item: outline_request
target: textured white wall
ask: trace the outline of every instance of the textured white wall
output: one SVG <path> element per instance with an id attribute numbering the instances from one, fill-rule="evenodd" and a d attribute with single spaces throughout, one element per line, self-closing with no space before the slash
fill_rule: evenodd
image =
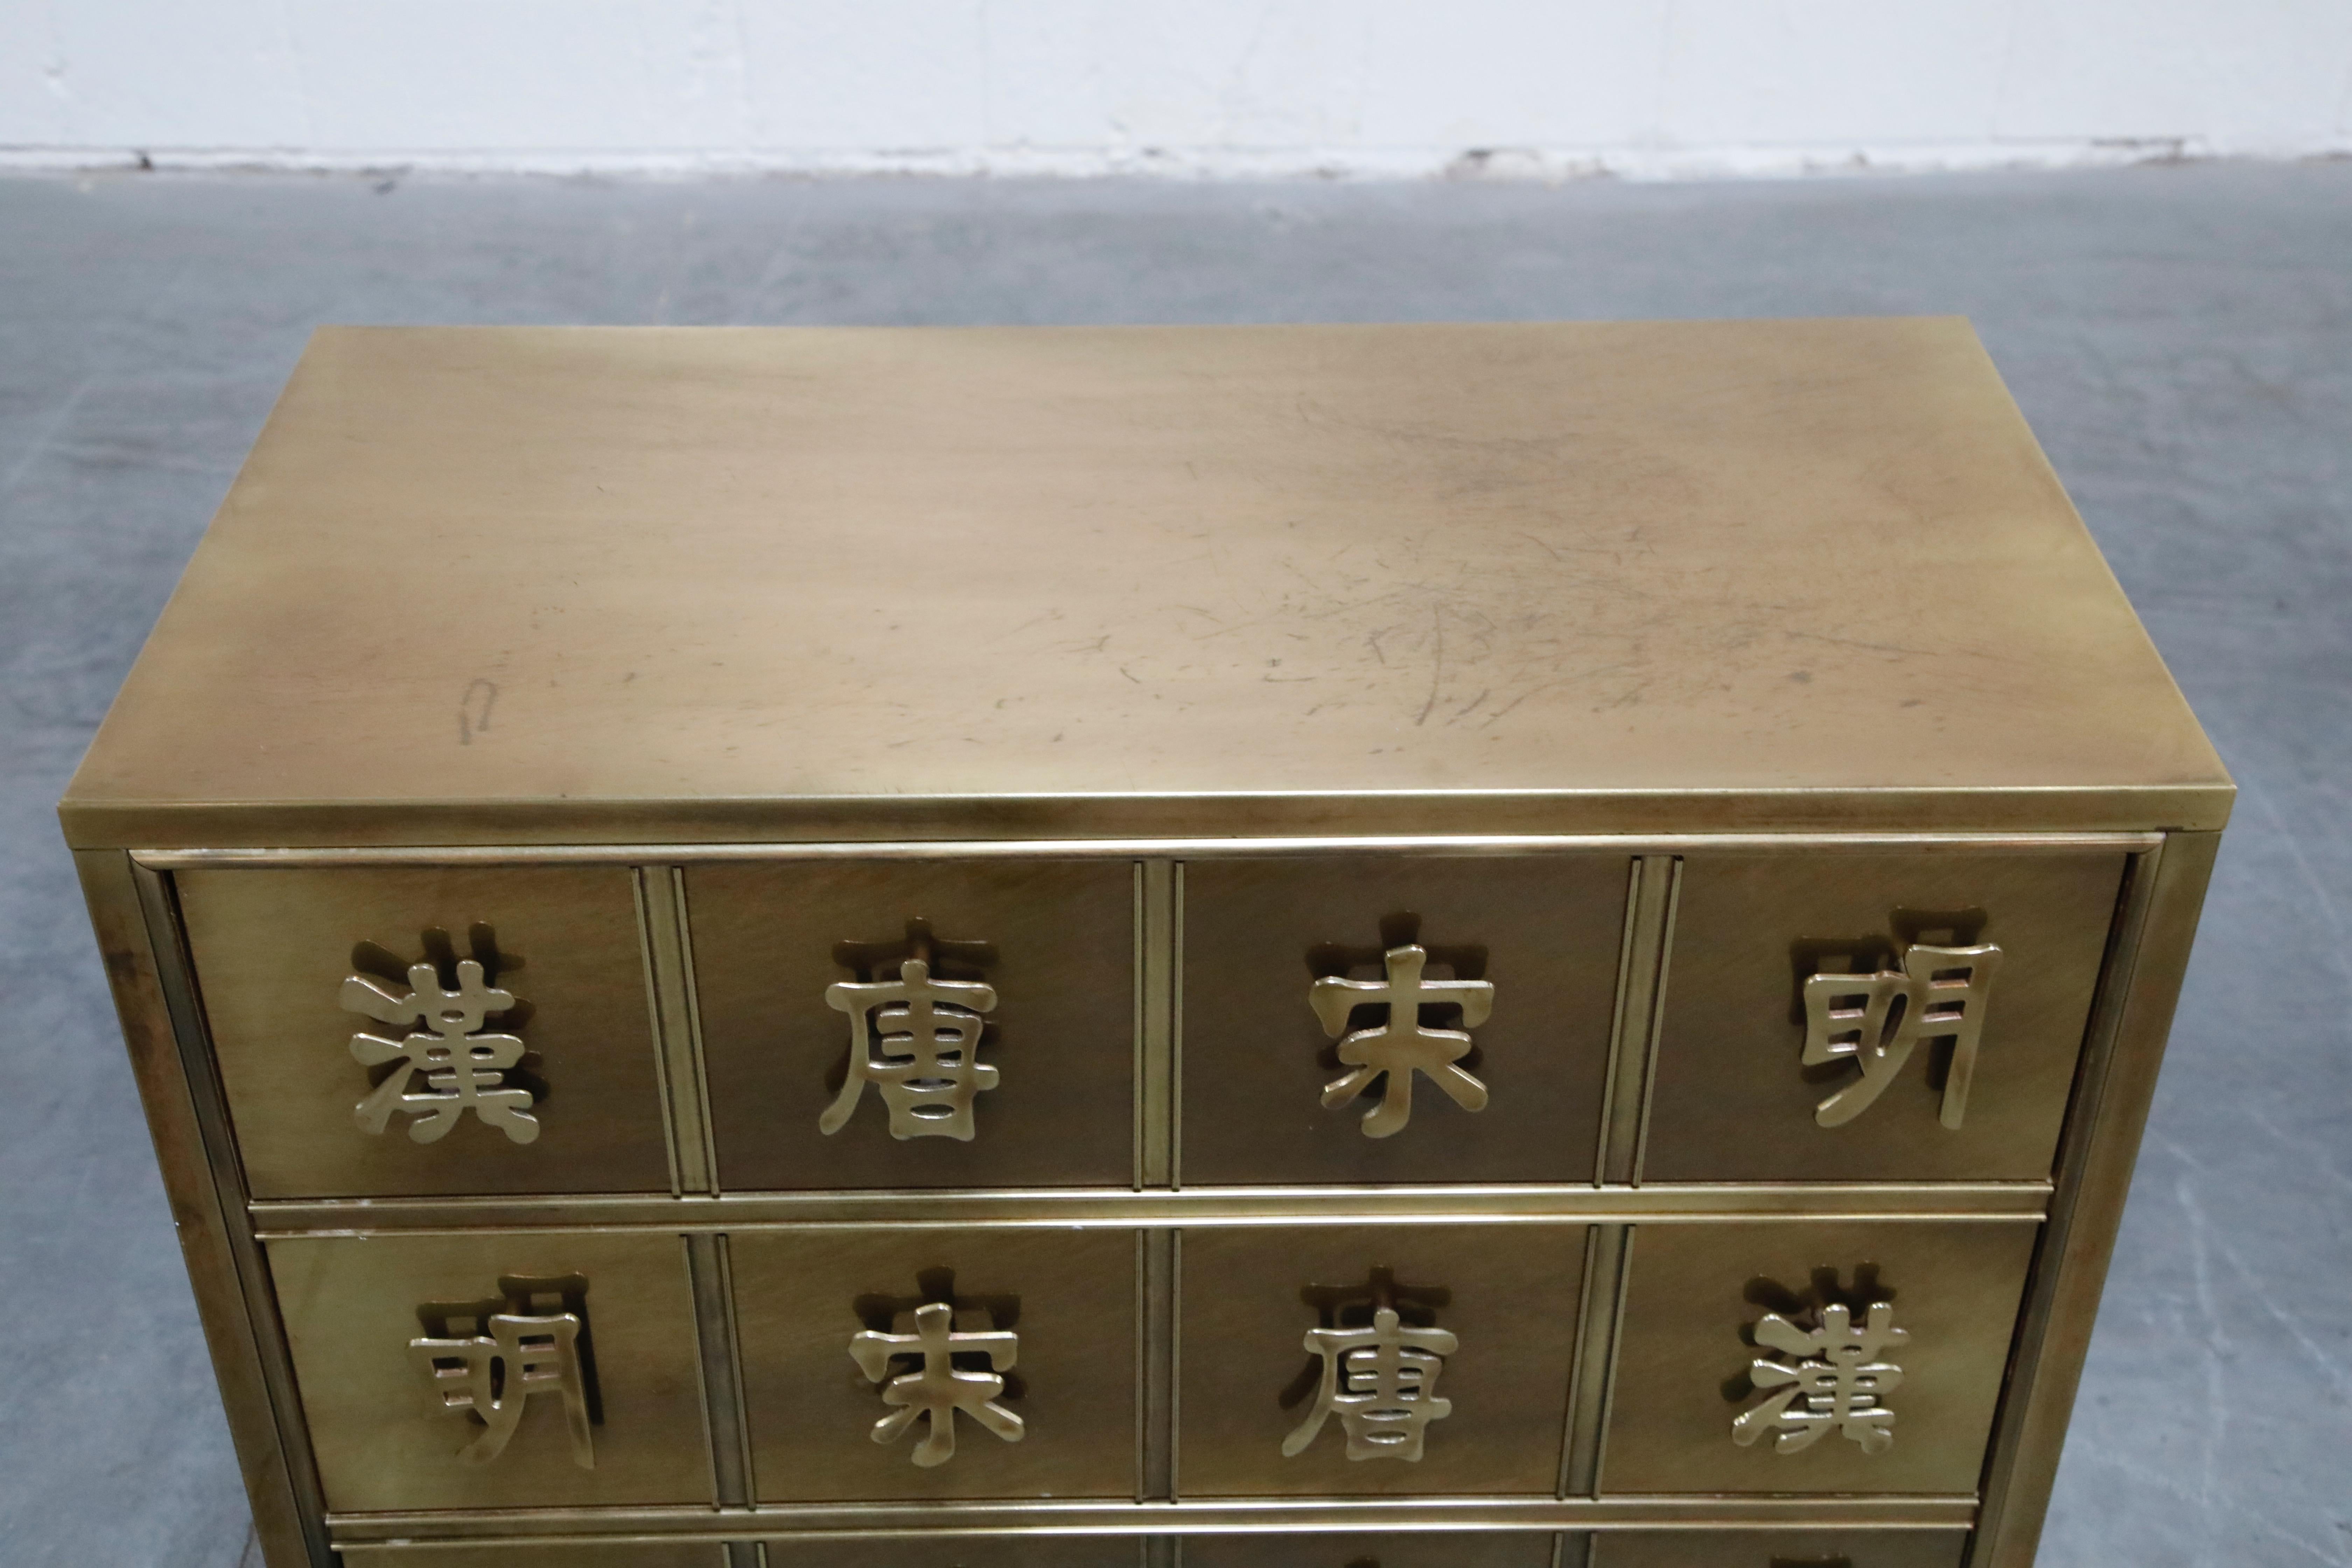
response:
<path id="1" fill-rule="evenodd" d="M 2069 163 L 2183 154 L 2294 156 L 2352 150 L 2352 0 L 0 0 L 0 161 L 39 165 L 111 163 L 617 170 L 677 168 L 982 172 L 1672 174 Z"/>

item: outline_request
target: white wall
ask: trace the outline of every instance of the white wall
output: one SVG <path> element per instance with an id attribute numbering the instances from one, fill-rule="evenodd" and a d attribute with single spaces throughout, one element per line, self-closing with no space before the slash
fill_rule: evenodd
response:
<path id="1" fill-rule="evenodd" d="M 0 0 L 0 161 L 23 163 L 262 164 L 269 166 L 1237 174 L 1686 174 L 2066 163 L 2191 154 L 2296 156 L 2352 150 L 2352 0 Z"/>

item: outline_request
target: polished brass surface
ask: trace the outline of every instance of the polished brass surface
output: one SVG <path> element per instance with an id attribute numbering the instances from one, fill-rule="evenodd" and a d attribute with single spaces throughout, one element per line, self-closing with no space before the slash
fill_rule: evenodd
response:
<path id="1" fill-rule="evenodd" d="M 320 1238 L 271 1242 L 268 1253 L 329 1509 L 345 1510 L 709 1503 L 714 1498 L 698 1365 L 694 1303 L 680 1237 L 535 1234 L 461 1237 Z M 415 1340 L 461 1338 L 440 1331 L 453 1317 L 508 1280 L 578 1282 L 566 1304 L 588 1327 L 579 1362 L 590 1385 L 593 1468 L 582 1467 L 575 1400 L 531 1398 L 516 1414 L 510 1438 L 488 1463 L 467 1461 L 467 1441 L 416 1365 Z"/>
<path id="2" fill-rule="evenodd" d="M 1122 862 L 941 862 L 937 864 L 690 865 L 686 880 L 720 1182 L 726 1189 L 858 1188 L 1129 1184 L 1133 1178 L 1136 1083 L 1133 868 Z M 970 1111 L 974 1138 L 901 1136 L 898 1112 L 846 1117 L 856 1089 L 843 1013 L 827 1005 L 829 987 L 871 984 L 874 971 L 905 963 L 909 921 L 932 943 L 938 979 L 982 986 L 993 998 L 972 1067 L 1003 1077 Z"/>
<path id="3" fill-rule="evenodd" d="M 361 1031 L 350 1042 L 353 1057 L 363 1068 L 391 1067 L 352 1112 L 362 1131 L 382 1134 L 395 1110 L 416 1119 L 405 1124 L 412 1142 L 434 1142 L 447 1135 L 469 1110 L 519 1144 L 538 1138 L 541 1123 L 528 1111 L 536 1098 L 528 1088 L 505 1084 L 505 1073 L 519 1064 L 527 1047 L 519 1037 L 486 1028 L 491 1016 L 513 1011 L 518 1000 L 511 992 L 486 984 L 484 963 L 469 957 L 456 963 L 457 985 L 451 989 L 431 959 L 408 967 L 406 990 L 396 992 L 371 975 L 352 975 L 343 982 L 341 1005 L 386 1024 L 418 1026 L 395 1039 Z"/>
<path id="4" fill-rule="evenodd" d="M 1005 1442 L 1018 1442 L 1026 1433 L 1022 1418 L 997 1402 L 1018 1359 L 1019 1335 L 992 1328 L 991 1310 L 984 1305 L 961 1309 L 944 1300 L 931 1300 L 894 1317 L 894 1324 L 912 1320 L 911 1332 L 864 1330 L 850 1337 L 849 1353 L 867 1380 L 881 1385 L 882 1403 L 894 1408 L 875 1423 L 870 1434 L 876 1443 L 894 1444 L 919 1422 L 926 1429 L 911 1456 L 916 1466 L 929 1468 L 950 1462 L 956 1455 L 956 1414 L 967 1415 L 981 1429 Z"/>
<path id="5" fill-rule="evenodd" d="M 1923 1041 L 1949 1045 L 1942 1062 L 1938 1120 L 1948 1130 L 1961 1127 L 1992 983 L 2002 952 L 1991 944 L 1960 948 L 1912 943 L 1900 953 L 1900 969 L 1874 972 L 1823 972 L 1806 978 L 1801 988 L 1807 1031 L 1801 1060 L 1809 1068 L 1843 1061 L 1860 1073 L 1815 1106 L 1815 1121 L 1824 1127 L 1842 1126 L 1870 1108 Z"/>
<path id="6" fill-rule="evenodd" d="M 964 1537 L 925 1539 L 798 1540 L 773 1537 L 762 1542 L 767 1568 L 1146 1568 L 1143 1542 L 1132 1537 L 1064 1539 L 1032 1537 Z"/>
<path id="7" fill-rule="evenodd" d="M 752 1495 L 762 1503 L 835 1500 L 1132 1497 L 1136 1472 L 1138 1279 L 1132 1234 L 824 1229 L 730 1237 L 752 1451 Z M 926 1304 L 944 1304 L 978 1331 L 1018 1336 L 1019 1360 L 964 1368 L 988 1380 L 1008 1373 L 999 1398 L 1005 1414 L 1019 1417 L 1021 1440 L 963 1442 L 950 1463 L 910 1465 L 906 1447 L 877 1445 L 877 1417 L 889 1415 L 866 1368 L 844 1352 L 856 1334 L 906 1334 Z"/>
<path id="8" fill-rule="evenodd" d="M 1343 1300 L 1356 1293 L 1309 1289 L 1330 1300 L 1329 1321 L 1308 1329 L 1302 1344 L 1321 1368 L 1314 1398 L 1300 1424 L 1283 1440 L 1282 1454 L 1292 1458 L 1312 1444 L 1330 1416 L 1337 1413 L 1345 1435 L 1347 1458 L 1350 1462 L 1381 1459 L 1417 1463 L 1423 1456 L 1427 1426 L 1453 1414 L 1452 1403 L 1437 1392 L 1445 1360 L 1460 1348 L 1455 1334 L 1421 1321 L 1406 1323 L 1400 1314 L 1401 1296 L 1428 1300 L 1433 1292 L 1398 1289 L 1388 1270 L 1375 1267 L 1360 1302 Z"/>
<path id="9" fill-rule="evenodd" d="M 1538 1224 L 1559 1222 L 1682 1224 L 1723 1217 L 2000 1218 L 2039 1223 L 2053 1190 L 2048 1183 L 1937 1184 L 1702 1184 L 1598 1188 L 1587 1185 L 1201 1188 L 1178 1192 L 1068 1189 L 771 1194 L 686 1199 L 609 1197 L 273 1202 L 253 1205 L 261 1235 L 457 1233 L 514 1227 L 747 1231 L 823 1223 L 889 1223 L 907 1228 L 950 1228 L 979 1223 L 1034 1228 L 1253 1225 L 1277 1218 L 1307 1226 L 1362 1222 Z"/>
<path id="10" fill-rule="evenodd" d="M 1184 1232 L 1180 1269 L 1177 1490 L 1184 1498 L 1554 1492 L 1559 1468 L 1586 1243 L 1583 1226 L 1499 1227 L 1458 1224 L 1441 1226 L 1285 1226 Z M 1411 1348 L 1444 1357 L 1443 1394 L 1451 1415 L 1426 1432 L 1423 1458 L 1412 1464 L 1356 1462 L 1347 1444 L 1328 1440 L 1293 1447 L 1332 1378 L 1333 1348 L 1344 1354 L 1381 1310 L 1382 1299 L 1430 1337 Z M 1304 1349 L 1315 1329 L 1343 1330 L 1341 1342 Z"/>
<path id="11" fill-rule="evenodd" d="M 1869 1300 L 1857 1325 L 1853 1305 L 1831 1300 L 1792 1318 L 1769 1311 L 1748 1331 L 1755 1345 L 1780 1353 L 1759 1357 L 1748 1365 L 1748 1383 L 1761 1398 L 1732 1420 L 1733 1442 L 1748 1447 L 1770 1433 L 1776 1454 L 1799 1454 L 1832 1432 L 1856 1443 L 1865 1454 L 1883 1452 L 1893 1445 L 1895 1415 L 1885 1397 L 1902 1385 L 1903 1369 L 1887 1356 L 1899 1352 L 1909 1338 L 1908 1331 L 1895 1325 L 1892 1303 Z"/>
<path id="12" fill-rule="evenodd" d="M 2116 905 L 2125 857 L 2087 851 L 2076 855 L 1912 857 L 1685 856 L 1675 929 L 1676 963 L 1667 989 L 1642 1172 L 1643 1181 L 2048 1180 Z M 1855 1077 L 1844 1060 L 1808 1067 L 1804 984 L 1825 967 L 1870 969 L 1896 938 L 1958 931 L 1961 946 L 1995 942 L 2009 954 L 1990 1003 L 1962 1126 L 1945 1122 L 1949 1061 L 1923 1050 L 1903 1069 L 1883 1068 L 1875 1102 L 1841 1125 L 1822 1125 L 1818 1107 Z"/>
<path id="13" fill-rule="evenodd" d="M 1610 1532 L 1594 1538 L 1587 1568 L 1958 1568 L 1969 1542 L 1964 1531 L 1853 1530 L 1765 1531 L 1741 1531 Z"/>
<path id="14" fill-rule="evenodd" d="M 1603 1493 L 1705 1492 L 1973 1493 L 1982 1469 L 2035 1236 L 2030 1227 L 1992 1224 L 1760 1222 L 1636 1228 L 1599 1482 Z M 1799 1340 L 1766 1327 L 1769 1318 L 1822 1328 L 1825 1308 L 1883 1303 L 1902 1320 L 1900 1394 L 1891 1443 L 1820 1441 L 1798 1448 L 1738 1441 L 1735 1422 L 1774 1389 L 1755 1369 L 1778 1339 Z M 1808 1402 L 1818 1391 L 1809 1374 L 1800 1385 Z M 1850 1409 L 1864 1434 L 1875 1423 Z M 1804 1354 L 1832 1359 L 1829 1346 Z"/>
<path id="15" fill-rule="evenodd" d="M 1485 1023 L 1492 1011 L 1495 987 L 1480 980 L 1432 980 L 1424 975 L 1431 956 L 1424 947 L 1407 943 L 1381 955 L 1385 976 L 1377 982 L 1325 974 L 1309 986 L 1309 1002 L 1328 1037 L 1339 1041 L 1334 1056 L 1349 1071 L 1325 1087 L 1320 1101 L 1327 1110 L 1346 1105 L 1380 1087 L 1380 1100 L 1361 1118 L 1360 1128 L 1367 1137 L 1390 1137 L 1403 1130 L 1410 1121 L 1414 1077 L 1424 1074 L 1461 1109 L 1475 1113 L 1488 1103 L 1487 1086 L 1455 1064 L 1473 1048 L 1469 1029 Z M 1423 1020 L 1425 1011 L 1454 1010 L 1463 1029 L 1431 1028 Z M 1349 1029 L 1357 1010 L 1369 1007 L 1383 1015 L 1375 1026 Z"/>
<path id="16" fill-rule="evenodd" d="M 997 1008 L 997 992 L 984 984 L 932 977 L 932 942 L 921 922 L 909 922 L 905 955 L 883 966 L 888 977 L 835 983 L 824 989 L 825 1004 L 849 1018 L 850 1040 L 844 1081 L 835 1099 L 819 1118 L 818 1130 L 830 1137 L 847 1124 L 870 1082 L 887 1110 L 889 1135 L 901 1141 L 919 1136 L 945 1136 L 970 1142 L 975 1134 L 973 1107 L 976 1095 L 999 1086 L 1000 1069 L 978 1059 L 987 1016 Z"/>
<path id="17" fill-rule="evenodd" d="M 80 846 L 979 837 L 1307 830 L 1503 832 L 1753 827 L 2220 826 L 2229 783 L 1965 321 L 1875 321 L 1042 330 L 327 329 L 316 335 L 66 798 L 68 829 Z M 423 557 L 467 560 L 427 607 L 379 591 L 373 565 L 386 536 Z M 918 615 L 876 602 L 873 562 L 920 557 L 936 595 Z"/>
<path id="18" fill-rule="evenodd" d="M 630 876 L 621 868 L 395 868 L 192 871 L 173 874 L 247 1182 L 257 1197 L 670 1190 L 668 1147 Z M 497 952 L 496 983 L 515 987 L 530 1006 L 505 1014 L 504 1024 L 529 1048 L 520 1068 L 535 1081 L 537 1136 L 525 1143 L 470 1117 L 435 1143 L 367 1133 L 353 1125 L 353 1108 L 372 1089 L 348 1046 L 352 1019 L 339 1003 L 356 955 L 399 973 L 421 931 L 434 932 L 455 967 L 457 951 Z"/>
<path id="19" fill-rule="evenodd" d="M 499 1299 L 486 1303 L 435 1303 L 418 1310 L 433 1331 L 409 1341 L 413 1359 L 428 1380 L 437 1410 L 465 1419 L 473 1429 L 457 1457 L 468 1464 L 488 1464 L 503 1454 L 533 1395 L 546 1395 L 560 1405 L 569 1433 L 573 1463 L 583 1469 L 594 1468 L 592 1400 L 583 1357 L 585 1320 L 585 1280 L 577 1279 L 562 1282 L 501 1279 Z"/>
<path id="20" fill-rule="evenodd" d="M 1180 1180 L 1188 1185 L 1276 1183 L 1529 1182 L 1589 1180 L 1593 1170 L 1628 884 L 1625 858 L 1599 854 L 1520 859 L 1341 857 L 1309 861 L 1192 860 L 1184 865 Z M 1341 1060 L 1308 998 L 1312 983 L 1360 967 L 1378 973 L 1388 952 L 1417 942 L 1459 982 L 1489 984 L 1496 999 L 1463 1064 L 1493 1095 L 1482 1113 L 1444 1096 L 1423 1096 L 1396 1135 L 1367 1138 L 1361 1118 L 1325 1103 Z"/>
<path id="21" fill-rule="evenodd" d="M 1626 1184 L 1638 1173 L 1653 1079 L 1656 1040 L 1670 971 L 1675 918 L 1678 910 L 1682 860 L 1677 855 L 1649 853 L 1633 858 L 1611 1038 L 1609 1074 L 1595 1182 Z"/>
<path id="22" fill-rule="evenodd" d="M 1346 1533 L 1281 1537 L 1202 1535 L 1183 1537 L 1181 1545 L 1181 1568 L 1554 1568 L 1555 1534 L 1547 1531 L 1448 1531 L 1419 1533 Z"/>
<path id="23" fill-rule="evenodd" d="M 687 930 L 682 868 L 655 864 L 633 868 L 642 946 L 659 1047 L 663 1100 L 669 1135 L 673 1189 L 681 1194 L 708 1194 L 716 1188 L 700 1022 L 693 987 L 694 951 Z"/>

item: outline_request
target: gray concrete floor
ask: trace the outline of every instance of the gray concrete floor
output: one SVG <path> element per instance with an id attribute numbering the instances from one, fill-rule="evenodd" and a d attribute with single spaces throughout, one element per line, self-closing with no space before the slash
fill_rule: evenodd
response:
<path id="1" fill-rule="evenodd" d="M 852 322 L 1192 321 L 1964 312 L 1975 321 L 2242 788 L 2149 1131 L 2045 1541 L 2047 1563 L 2131 1567 L 2352 1563 L 2352 163 L 1711 185 L 1175 185 L 745 182 L 704 184 L 121 176 L 0 182 L 0 1559 L 13 1564 L 237 1564 L 249 1528 L 141 1118 L 50 806 L 315 322 Z"/>

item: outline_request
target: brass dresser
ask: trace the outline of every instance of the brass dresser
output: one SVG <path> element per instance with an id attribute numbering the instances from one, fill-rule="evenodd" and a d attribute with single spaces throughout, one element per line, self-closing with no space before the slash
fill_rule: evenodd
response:
<path id="1" fill-rule="evenodd" d="M 2231 784 L 1966 323 L 1894 319 L 1726 323 L 1071 330 L 327 330 L 315 338 L 63 802 L 271 1568 L 2024 1568 L 2031 1561 Z"/>

